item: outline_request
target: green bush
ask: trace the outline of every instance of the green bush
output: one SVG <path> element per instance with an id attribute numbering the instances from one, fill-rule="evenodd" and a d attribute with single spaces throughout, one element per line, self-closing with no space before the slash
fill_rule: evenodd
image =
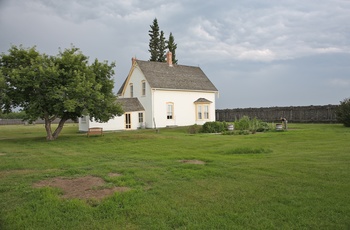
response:
<path id="1" fill-rule="evenodd" d="M 254 118 L 250 120 L 249 125 L 249 129 L 253 134 L 256 133 L 257 129 L 259 128 L 260 120 L 256 119 L 258 118 Z"/>
<path id="2" fill-rule="evenodd" d="M 247 116 L 243 116 L 242 118 L 237 121 L 235 121 L 235 129 L 242 131 L 245 130 L 249 130 L 251 133 L 268 131 L 270 128 L 268 123 L 266 122 L 264 122 L 256 118 L 251 119 Z"/>
<path id="3" fill-rule="evenodd" d="M 26 113 L 24 111 L 20 111 L 20 112 L 3 113 L 0 112 L 0 118 L 3 119 L 24 119 L 26 117 Z"/>
<path id="4" fill-rule="evenodd" d="M 210 133 L 221 133 L 224 135 L 236 135 L 234 134 L 243 135 L 247 135 L 251 133 L 259 132 L 263 132 L 269 130 L 270 128 L 268 123 L 262 121 L 255 118 L 251 119 L 247 116 L 243 116 L 241 119 L 237 120 L 234 123 L 233 122 L 235 131 L 229 131 L 228 129 L 228 125 L 233 123 L 219 122 L 218 121 L 214 122 L 207 122 L 203 125 L 201 130 L 197 132 Z M 189 133 L 193 132 L 194 134 L 195 132 L 195 127 L 190 127 L 189 129 Z"/>
<path id="5" fill-rule="evenodd" d="M 248 116 L 244 116 L 237 121 L 235 121 L 234 126 L 235 124 L 235 129 L 240 130 L 249 130 L 250 124 L 250 118 Z"/>
<path id="6" fill-rule="evenodd" d="M 235 131 L 226 131 L 222 132 L 222 135 L 235 135 L 236 134 Z"/>
<path id="7" fill-rule="evenodd" d="M 238 133 L 240 135 L 248 135 L 251 133 L 247 130 L 239 130 Z"/>
<path id="8" fill-rule="evenodd" d="M 227 130 L 227 127 L 226 122 L 219 122 L 215 121 L 217 122 L 206 122 L 202 127 L 202 132 L 205 133 L 221 133 Z"/>
<path id="9" fill-rule="evenodd" d="M 196 134 L 200 132 L 201 132 L 202 127 L 199 125 L 195 124 L 191 126 L 190 126 L 187 131 L 188 131 L 188 133 L 192 134 Z"/>
<path id="10" fill-rule="evenodd" d="M 259 121 L 259 123 L 258 127 L 256 131 L 259 132 L 264 132 L 270 130 L 270 127 L 268 123 L 267 122 Z"/>
<path id="11" fill-rule="evenodd" d="M 343 124 L 344 126 L 349 127 L 350 127 L 350 98 L 347 98 L 340 102 L 340 104 L 336 110 L 337 121 Z"/>

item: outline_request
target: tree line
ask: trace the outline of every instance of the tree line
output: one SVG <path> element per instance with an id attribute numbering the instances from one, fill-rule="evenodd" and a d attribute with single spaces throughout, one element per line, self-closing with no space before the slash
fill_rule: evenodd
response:
<path id="1" fill-rule="evenodd" d="M 0 119 L 23 119 L 21 120 L 25 119 L 26 115 L 24 111 L 20 111 L 7 113 L 1 113 L 1 110 L 0 113 Z"/>

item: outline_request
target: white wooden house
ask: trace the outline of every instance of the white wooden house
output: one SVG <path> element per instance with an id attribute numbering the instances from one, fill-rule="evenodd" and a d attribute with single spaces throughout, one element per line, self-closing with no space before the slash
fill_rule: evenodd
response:
<path id="1" fill-rule="evenodd" d="M 124 115 L 115 118 L 106 123 L 97 123 L 91 124 L 87 118 L 85 128 L 78 128 L 82 131 L 86 131 L 88 127 L 102 127 L 106 130 L 116 130 L 135 129 L 143 127 L 148 128 L 156 128 L 172 126 L 186 126 L 196 124 L 201 125 L 208 121 L 215 121 L 215 101 L 218 91 L 213 84 L 199 67 L 180 65 L 172 65 L 171 52 L 167 52 L 167 63 L 136 60 L 134 57 L 132 60 L 132 65 L 128 75 L 118 92 L 118 100 L 123 100 Z M 128 108 L 129 99 L 138 107 L 132 111 Z M 81 127 L 83 119 L 80 119 L 79 123 Z"/>

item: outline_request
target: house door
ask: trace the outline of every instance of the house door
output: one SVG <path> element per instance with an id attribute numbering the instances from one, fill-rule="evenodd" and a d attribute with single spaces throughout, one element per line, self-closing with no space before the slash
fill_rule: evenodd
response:
<path id="1" fill-rule="evenodd" d="M 126 113 L 125 116 L 125 128 L 127 129 L 131 129 L 131 114 L 130 113 Z"/>

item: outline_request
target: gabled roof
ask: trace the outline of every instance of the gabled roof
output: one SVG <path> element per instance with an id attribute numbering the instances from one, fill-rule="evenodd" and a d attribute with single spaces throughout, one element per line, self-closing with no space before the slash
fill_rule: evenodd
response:
<path id="1" fill-rule="evenodd" d="M 213 102 L 205 98 L 199 98 L 193 103 L 211 103 Z"/>
<path id="2" fill-rule="evenodd" d="M 217 92 L 218 90 L 199 67 L 188 66 L 182 65 L 174 65 L 170 66 L 165 62 L 157 62 L 136 60 L 136 64 L 140 69 L 144 75 L 151 88 L 161 89 L 182 90 L 207 91 Z M 130 76 L 129 75 L 118 92 L 118 95 L 122 93 L 124 88 L 127 81 Z"/>
<path id="3" fill-rule="evenodd" d="M 145 110 L 141 103 L 139 102 L 138 98 L 119 98 L 118 97 L 117 102 L 121 104 L 122 108 L 124 111 L 125 112 L 142 111 L 144 111 Z"/>

